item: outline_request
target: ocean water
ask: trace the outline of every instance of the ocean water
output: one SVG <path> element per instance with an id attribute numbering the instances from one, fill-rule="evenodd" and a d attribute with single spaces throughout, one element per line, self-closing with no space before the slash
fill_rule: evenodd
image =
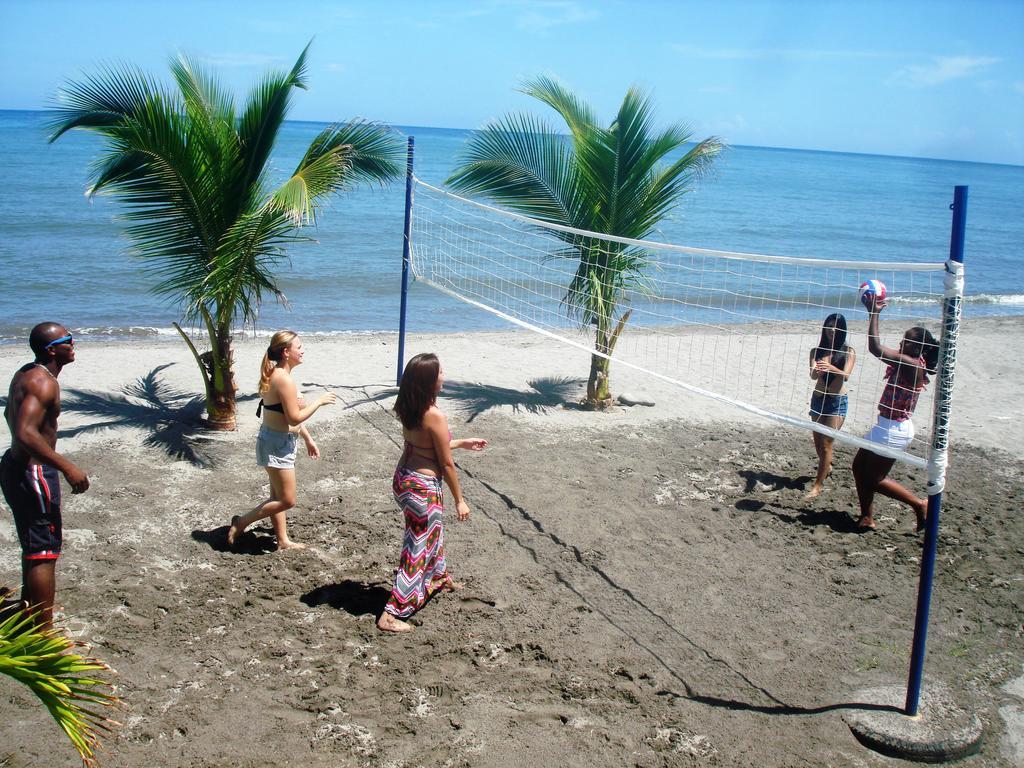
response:
<path id="1" fill-rule="evenodd" d="M 948 256 L 953 186 L 970 186 L 966 236 L 967 296 L 964 315 L 1024 314 L 1024 167 L 894 157 L 738 146 L 722 154 L 713 176 L 700 182 L 650 238 L 664 242 L 724 250 L 830 259 L 885 261 L 942 261 Z M 43 319 L 56 319 L 83 335 L 176 339 L 170 323 L 180 318 L 179 308 L 148 292 L 153 283 L 140 260 L 130 256 L 117 219 L 119 208 L 111 198 L 85 198 L 90 166 L 102 151 L 98 138 L 76 131 L 51 144 L 46 143 L 43 112 L 0 111 L 0 172 L 4 181 L 0 216 L 0 343 L 23 343 L 30 326 Z M 316 227 L 306 230 L 317 242 L 294 245 L 278 275 L 289 306 L 265 302 L 256 331 L 289 327 L 303 333 L 341 333 L 398 330 L 404 191 L 401 181 L 388 188 L 356 189 L 335 198 L 321 213 Z M 418 331 L 454 331 L 506 328 L 506 322 L 416 282 L 410 290 L 410 327 Z M 455 166 L 469 130 L 399 127 L 400 132 L 416 136 L 416 176 L 439 186 Z M 292 121 L 284 126 L 272 163 L 282 177 L 292 168 L 323 124 Z"/>

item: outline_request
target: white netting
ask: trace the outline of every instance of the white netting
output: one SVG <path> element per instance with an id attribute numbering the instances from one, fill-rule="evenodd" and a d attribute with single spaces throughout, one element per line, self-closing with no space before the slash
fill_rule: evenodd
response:
<path id="1" fill-rule="evenodd" d="M 412 225 L 412 267 L 415 278 L 505 319 L 588 351 L 594 350 L 594 329 L 581 329 L 567 314 L 563 300 L 580 264 L 580 254 L 638 253 L 646 262 L 637 279 L 624 286 L 619 309 L 633 312 L 612 356 L 612 377 L 617 366 L 629 366 L 692 391 L 795 426 L 825 432 L 845 442 L 868 447 L 861 438 L 876 419 L 886 366 L 867 352 L 867 312 L 858 299 L 858 288 L 866 279 L 879 279 L 887 286 L 889 304 L 883 315 L 882 344 L 896 348 L 905 329 L 922 324 L 938 338 L 942 319 L 944 263 L 855 262 L 736 253 L 598 236 L 540 222 L 459 197 L 416 180 Z M 814 383 L 809 376 L 809 351 L 818 344 L 822 320 L 834 312 L 844 314 L 849 327 L 848 344 L 856 351 L 857 363 L 848 382 L 849 412 L 842 432 L 832 432 L 811 421 L 807 412 Z M 915 412 L 916 435 L 907 453 L 872 446 L 872 450 L 923 467 L 929 442 L 934 384 L 921 393 Z"/>

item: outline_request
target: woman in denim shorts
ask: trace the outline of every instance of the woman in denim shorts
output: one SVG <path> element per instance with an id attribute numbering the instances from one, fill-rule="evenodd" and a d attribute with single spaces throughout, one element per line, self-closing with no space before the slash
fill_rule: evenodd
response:
<path id="1" fill-rule="evenodd" d="M 294 506 L 296 497 L 295 464 L 297 435 L 303 438 L 310 458 L 319 458 L 320 452 L 303 423 L 322 406 L 333 404 L 337 399 L 333 393 L 324 393 L 312 405 L 306 405 L 299 396 L 291 371 L 302 362 L 304 352 L 301 340 L 294 332 L 285 330 L 274 334 L 262 362 L 259 389 L 261 400 L 256 413 L 263 418 L 257 439 L 256 450 L 257 464 L 267 470 L 272 495 L 247 514 L 233 517 L 228 532 L 228 543 L 231 547 L 247 527 L 270 516 L 276 536 L 278 550 L 306 547 L 288 538 L 286 512 Z"/>
<path id="2" fill-rule="evenodd" d="M 847 413 L 848 399 L 846 384 L 856 362 L 856 355 L 853 349 L 846 344 L 847 330 L 846 318 L 841 314 L 835 313 L 828 316 L 824 321 L 819 342 L 810 352 L 810 376 L 815 385 L 811 400 L 809 417 L 815 422 L 835 430 L 841 429 Z M 815 431 L 813 435 L 814 446 L 818 457 L 818 463 L 815 481 L 805 497 L 808 501 L 822 493 L 824 481 L 832 471 L 833 438 Z"/>

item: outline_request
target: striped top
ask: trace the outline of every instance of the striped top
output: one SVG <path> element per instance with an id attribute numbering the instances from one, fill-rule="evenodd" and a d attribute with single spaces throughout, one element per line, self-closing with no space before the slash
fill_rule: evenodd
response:
<path id="1" fill-rule="evenodd" d="M 913 381 L 917 376 L 915 367 L 907 364 L 894 364 L 888 366 L 885 376 L 887 381 L 879 402 L 879 412 L 883 417 L 898 421 L 905 421 L 910 419 L 916 407 L 920 394 L 929 382 L 928 374 L 923 372 L 919 379 L 916 388 Z M 923 370 L 927 367 L 923 357 L 918 357 L 918 367 Z"/>

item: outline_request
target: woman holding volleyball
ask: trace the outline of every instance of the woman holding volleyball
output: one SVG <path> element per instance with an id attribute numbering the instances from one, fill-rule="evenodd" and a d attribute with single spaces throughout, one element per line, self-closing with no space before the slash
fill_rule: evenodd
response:
<path id="1" fill-rule="evenodd" d="M 905 332 L 898 348 L 884 347 L 879 340 L 879 315 L 886 305 L 885 299 L 869 292 L 863 297 L 869 313 L 868 346 L 870 353 L 889 365 L 885 374 L 886 383 L 879 402 L 877 422 L 865 437 L 869 441 L 901 451 L 908 447 L 914 436 L 914 428 L 911 418 L 920 395 L 937 369 L 939 349 L 935 337 L 923 327 L 913 327 Z M 861 513 L 857 523 L 858 530 L 874 530 L 873 499 L 877 492 L 908 505 L 915 511 L 918 532 L 923 529 L 927 510 L 927 500 L 916 496 L 901 484 L 886 477 L 896 460 L 862 448 L 854 455 L 853 470 Z"/>
<path id="2" fill-rule="evenodd" d="M 810 376 L 815 383 L 810 405 L 810 419 L 836 431 L 842 428 L 847 413 L 848 401 L 846 385 L 856 362 L 856 355 L 853 349 L 846 344 L 847 326 L 845 317 L 838 313 L 832 313 L 824 320 L 818 345 L 811 349 L 809 358 Z M 818 457 L 817 473 L 813 485 L 805 497 L 809 500 L 815 498 L 822 492 L 824 481 L 832 470 L 833 438 L 813 431 L 814 446 Z"/>

